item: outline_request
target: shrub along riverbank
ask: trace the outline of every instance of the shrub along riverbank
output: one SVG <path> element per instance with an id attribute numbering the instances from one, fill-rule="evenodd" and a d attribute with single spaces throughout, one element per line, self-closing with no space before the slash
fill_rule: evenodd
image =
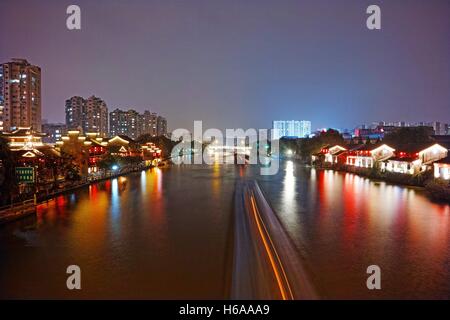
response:
<path id="1" fill-rule="evenodd" d="M 437 179 L 436 180 L 430 181 L 425 184 L 425 187 L 429 194 L 432 199 L 440 201 L 445 201 L 449 203 L 450 203 L 450 181 L 449 181 Z"/>
<path id="2" fill-rule="evenodd" d="M 432 171 L 428 171 L 413 175 L 390 172 L 382 172 L 376 168 L 364 168 L 351 166 L 340 164 L 334 164 L 327 163 L 320 165 L 315 164 L 317 168 L 325 169 L 329 169 L 357 174 L 361 176 L 367 177 L 372 179 L 385 181 L 391 183 L 425 188 L 429 197 L 434 200 L 441 201 L 450 202 L 450 181 L 435 179 Z"/>

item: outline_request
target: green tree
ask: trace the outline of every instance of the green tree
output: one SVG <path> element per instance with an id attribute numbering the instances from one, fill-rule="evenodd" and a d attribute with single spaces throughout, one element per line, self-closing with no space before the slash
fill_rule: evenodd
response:
<path id="1" fill-rule="evenodd" d="M 17 189 L 17 182 L 15 172 L 15 166 L 16 162 L 13 154 L 9 148 L 8 143 L 4 138 L 0 137 L 0 191 L 0 204 L 4 205 L 10 202 L 12 196 L 16 193 Z"/>
<path id="2" fill-rule="evenodd" d="M 64 152 L 61 152 L 61 157 L 60 161 L 61 161 L 62 172 L 64 173 L 64 177 L 66 181 L 68 181 L 72 182 L 81 180 L 81 168 L 75 163 L 77 163 L 75 158 L 72 154 Z"/>
<path id="3" fill-rule="evenodd" d="M 300 152 L 301 155 L 304 160 L 309 160 L 312 154 L 319 152 L 323 146 L 328 145 L 332 146 L 335 145 L 344 145 L 345 142 L 341 134 L 336 130 L 332 129 L 328 129 L 327 131 L 322 132 L 318 135 L 312 138 L 302 139 L 299 144 Z"/>
<path id="4" fill-rule="evenodd" d="M 99 168 L 106 171 L 106 172 L 110 170 L 115 165 L 119 165 L 119 162 L 118 157 L 114 156 L 109 153 L 104 154 L 101 159 L 98 163 Z"/>
<path id="5" fill-rule="evenodd" d="M 403 127 L 390 133 L 385 136 L 383 142 L 389 145 L 402 145 L 414 143 L 426 143 L 434 141 L 430 136 L 430 132 L 428 128 L 424 127 Z"/>

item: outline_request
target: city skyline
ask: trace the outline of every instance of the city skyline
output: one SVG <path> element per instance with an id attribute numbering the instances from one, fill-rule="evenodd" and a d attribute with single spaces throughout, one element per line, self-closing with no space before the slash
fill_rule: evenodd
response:
<path id="1" fill-rule="evenodd" d="M 101 116 L 107 122 L 100 125 L 100 130 L 103 135 L 110 134 L 112 129 L 109 124 L 110 112 L 104 100 L 92 94 L 86 99 L 80 96 L 73 96 L 65 101 L 65 120 L 49 122 L 47 118 L 41 117 L 37 120 L 40 124 L 59 125 L 63 123 L 70 129 L 81 128 L 87 132 L 96 132 L 95 128 L 95 124 L 89 123 L 87 118 L 92 122 L 92 115 L 98 111 Z M 336 129 L 340 131 L 344 131 L 381 125 L 400 127 L 419 126 L 429 126 L 435 128 L 436 134 L 447 135 L 448 123 L 437 121 L 420 121 L 416 119 L 416 121 L 392 120 L 387 121 L 378 119 L 377 121 L 370 121 L 357 124 L 353 126 L 339 128 L 330 126 L 318 127 L 312 127 L 310 120 L 288 120 L 302 123 L 307 122 L 309 127 L 308 134 L 301 136 L 307 136 L 313 131 L 319 131 L 325 129 Z M 39 77 L 41 69 L 40 67 L 29 63 L 27 59 L 19 58 L 12 58 L 10 62 L 5 62 L 1 65 L 21 64 L 25 63 L 25 65 L 39 70 Z M 74 103 L 78 108 L 76 123 L 72 123 L 68 110 L 68 106 L 71 110 Z M 141 116 L 145 116 L 147 114 L 156 115 L 158 114 L 144 109 Z M 135 108 L 125 107 L 124 110 L 132 111 L 139 114 L 135 109 L 139 110 L 142 108 Z M 447 127 L 436 130 L 436 126 L 445 125 Z M 272 129 L 274 129 L 274 122 L 281 122 L 278 120 L 272 120 Z M 40 88 L 40 80 L 39 82 L 38 97 L 41 97 Z M 114 111 L 122 111 L 121 107 L 116 107 Z M 26 127 L 29 125 L 20 125 L 12 127 Z M 164 132 L 167 132 L 167 125 L 166 123 Z M 39 105 L 39 112 L 43 111 Z M 130 137 L 136 138 L 134 133 Z M 166 121 L 164 117 L 158 116 L 158 118 L 162 118 Z M 20 73 L 19 79 L 23 78 Z M 102 104 L 98 108 L 97 104 Z M 96 110 L 100 108 L 105 110 Z M 12 78 L 9 76 L 4 78 Z M 3 77 L 3 73 L 0 75 Z M 23 79 L 26 79 L 25 75 Z"/>
<path id="2" fill-rule="evenodd" d="M 277 319 L 314 300 L 334 301 L 450 300 L 450 0 L 175 0 L 79 0 L 75 2 L 48 0 L 2 0 L 0 18 L 0 300 L 114 301 L 137 300 L 150 304 L 145 313 L 181 318 L 216 318 L 251 317 Z M 340 308 L 348 315 L 348 305 L 333 304 L 333 314 Z"/>
<path id="3" fill-rule="evenodd" d="M 201 120 L 209 127 L 253 127 L 268 128 L 274 118 L 303 118 L 311 120 L 315 128 L 326 127 L 350 128 L 379 119 L 398 121 L 433 121 L 444 118 L 450 102 L 449 49 L 445 42 L 450 36 L 448 16 L 450 5 L 447 1 L 435 1 L 433 5 L 417 1 L 405 5 L 380 1 L 383 12 L 383 29 L 379 32 L 369 32 L 365 26 L 365 3 L 346 2 L 337 4 L 320 1 L 283 2 L 279 4 L 263 1 L 243 3 L 218 1 L 197 6 L 195 1 L 188 4 L 170 2 L 162 3 L 137 1 L 132 4 L 79 2 L 84 17 L 81 31 L 69 31 L 65 28 L 66 4 L 26 1 L 18 3 L 7 0 L 4 5 L 9 13 L 1 23 L 0 38 L 9 44 L 0 51 L 0 61 L 5 62 L 15 57 L 23 57 L 42 68 L 42 116 L 50 122 L 62 122 L 65 97 L 99 95 L 109 106 L 134 106 L 139 113 L 149 109 L 170 119 L 171 128 L 191 127 L 194 120 Z M 7 27 L 19 14 L 28 16 L 25 22 L 12 29 Z M 29 42 L 25 52 L 20 40 L 24 35 Z"/>

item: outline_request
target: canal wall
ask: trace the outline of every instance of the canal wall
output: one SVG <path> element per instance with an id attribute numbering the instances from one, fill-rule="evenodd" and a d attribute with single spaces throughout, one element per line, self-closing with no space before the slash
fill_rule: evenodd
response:
<path id="1" fill-rule="evenodd" d="M 36 205 L 33 200 L 29 200 L 21 203 L 7 206 L 0 208 L 0 225 L 17 220 L 35 213 L 36 211 Z"/>
<path id="2" fill-rule="evenodd" d="M 111 174 L 103 177 L 92 179 L 66 187 L 50 194 L 45 194 L 37 196 L 36 195 L 36 199 L 27 199 L 22 202 L 16 203 L 0 208 L 0 225 L 3 224 L 27 217 L 36 213 L 36 206 L 41 203 L 48 201 L 58 196 L 70 193 L 84 187 L 103 181 L 116 178 L 121 176 L 125 176 L 134 173 L 153 168 L 155 166 L 146 166 L 140 168 L 119 172 L 115 174 Z"/>

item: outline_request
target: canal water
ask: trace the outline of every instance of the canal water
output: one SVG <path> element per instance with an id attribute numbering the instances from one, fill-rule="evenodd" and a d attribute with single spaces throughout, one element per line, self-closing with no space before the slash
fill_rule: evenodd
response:
<path id="1" fill-rule="evenodd" d="M 276 176 L 260 176 L 258 167 L 226 165 L 196 166 L 175 166 L 164 169 L 154 169 L 99 183 L 57 198 L 39 206 L 38 215 L 0 227 L 0 298 L 86 298 L 219 299 L 228 297 L 233 253 L 233 199 L 235 184 L 238 179 L 256 179 L 296 247 L 320 296 L 325 299 L 420 298 L 450 298 L 450 206 L 431 202 L 420 190 L 376 182 L 351 174 L 315 170 L 286 160 Z M 69 291 L 66 287 L 66 267 L 77 264 L 81 268 L 82 290 Z M 376 264 L 381 268 L 381 290 L 367 290 L 367 266 Z"/>

